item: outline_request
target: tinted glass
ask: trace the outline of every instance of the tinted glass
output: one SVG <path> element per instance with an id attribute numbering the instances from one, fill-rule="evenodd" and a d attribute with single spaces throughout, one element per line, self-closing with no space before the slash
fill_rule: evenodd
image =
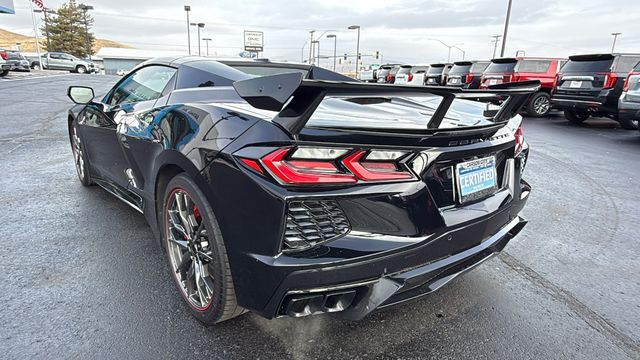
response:
<path id="1" fill-rule="evenodd" d="M 520 60 L 517 64 L 515 71 L 519 72 L 530 73 L 546 73 L 551 65 L 551 60 Z"/>
<path id="2" fill-rule="evenodd" d="M 390 69 L 389 73 L 390 75 L 394 75 L 398 73 L 399 69 L 398 67 L 393 67 L 395 68 Z"/>
<path id="3" fill-rule="evenodd" d="M 11 52 L 7 52 L 6 55 L 6 60 L 20 60 L 23 58 L 19 53 Z"/>
<path id="4" fill-rule="evenodd" d="M 432 66 L 428 69 L 427 74 L 442 74 L 443 70 L 444 70 L 444 66 Z"/>
<path id="5" fill-rule="evenodd" d="M 411 67 L 401 67 L 398 71 L 397 73 L 400 74 L 407 74 L 411 72 Z"/>
<path id="6" fill-rule="evenodd" d="M 61 55 L 57 54 L 55 54 L 51 53 L 50 55 L 49 53 L 49 57 L 53 59 L 61 59 Z"/>
<path id="7" fill-rule="evenodd" d="M 281 67 L 261 66 L 234 65 L 233 65 L 229 65 L 232 67 L 244 73 L 255 76 L 259 77 L 264 76 L 274 75 L 286 73 L 301 73 L 306 79 L 309 71 L 306 69 Z"/>
<path id="8" fill-rule="evenodd" d="M 486 69 L 485 72 L 488 73 L 511 73 L 513 72 L 516 65 L 516 62 L 503 63 L 496 63 L 492 62 Z"/>
<path id="9" fill-rule="evenodd" d="M 619 72 L 625 72 L 627 73 L 631 71 L 638 62 L 639 60 L 640 62 L 640 57 L 632 56 L 620 56 L 614 66 L 614 71 Z"/>
<path id="10" fill-rule="evenodd" d="M 473 73 L 481 73 L 485 71 L 489 64 L 489 62 L 482 62 L 480 63 L 474 63 L 471 67 L 470 72 Z"/>
<path id="11" fill-rule="evenodd" d="M 231 86 L 236 81 L 250 78 L 251 76 L 231 67 L 215 61 L 203 61 L 195 61 L 189 62 L 179 69 L 176 85 L 178 89 L 203 87 L 224 86 Z"/>
<path id="12" fill-rule="evenodd" d="M 426 66 L 415 66 L 411 68 L 411 73 L 415 73 L 413 74 L 420 73 L 425 73 L 427 71 L 428 67 Z"/>
<path id="13" fill-rule="evenodd" d="M 592 72 L 606 72 L 610 71 L 614 59 L 606 59 L 604 60 L 592 60 L 582 61 L 570 60 L 567 64 L 562 67 L 562 72 L 566 73 L 583 72 L 591 73 Z"/>
<path id="14" fill-rule="evenodd" d="M 449 74 L 454 75 L 458 75 L 467 74 L 470 70 L 472 65 L 456 65 L 454 64 L 449 73 Z"/>
<path id="15" fill-rule="evenodd" d="M 177 69 L 163 66 L 147 66 L 136 71 L 125 78 L 114 90 L 109 102 L 110 106 L 125 103 L 132 103 L 157 99 L 162 95 L 162 92 L 171 79 L 175 74 Z"/>

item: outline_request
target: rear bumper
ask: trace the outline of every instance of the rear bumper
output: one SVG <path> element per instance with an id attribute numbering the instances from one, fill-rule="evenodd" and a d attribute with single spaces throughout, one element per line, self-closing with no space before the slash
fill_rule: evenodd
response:
<path id="1" fill-rule="evenodd" d="M 11 68 L 11 66 L 7 64 L 4 64 L 0 65 L 0 70 L 5 71 L 9 71 Z"/>
<path id="2" fill-rule="evenodd" d="M 598 112 L 615 114 L 617 111 L 617 107 L 618 97 L 610 96 L 610 90 L 602 90 L 598 96 L 577 96 L 561 94 L 553 94 L 551 101 L 554 106 L 563 110 L 580 110 L 588 112 Z"/>
<path id="3" fill-rule="evenodd" d="M 620 99 L 618 105 L 618 115 L 619 119 L 624 120 L 640 120 L 640 102 L 633 102 L 625 101 L 625 96 L 623 95 Z"/>

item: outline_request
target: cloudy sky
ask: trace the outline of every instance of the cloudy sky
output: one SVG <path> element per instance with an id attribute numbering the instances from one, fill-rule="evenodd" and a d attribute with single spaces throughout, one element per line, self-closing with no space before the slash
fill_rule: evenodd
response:
<path id="1" fill-rule="evenodd" d="M 491 36 L 502 33 L 507 4 L 507 0 L 298 0 L 216 0 L 186 0 L 179 2 L 172 0 L 87 0 L 86 4 L 94 5 L 95 33 L 98 37 L 122 42 L 138 48 L 186 51 L 186 18 L 183 5 L 188 4 L 192 6 L 191 21 L 207 23 L 202 36 L 213 38 L 209 53 L 220 55 L 235 55 L 242 50 L 242 30 L 260 30 L 265 32 L 265 56 L 274 59 L 300 60 L 303 53 L 308 55 L 309 30 L 316 30 L 316 36 L 327 30 L 337 35 L 337 54 L 355 53 L 356 31 L 347 30 L 347 26 L 355 24 L 362 26 L 361 52 L 366 55 L 380 51 L 384 56 L 384 61 L 423 63 L 447 60 L 447 47 L 429 38 L 435 38 L 450 44 L 461 43 L 460 47 L 465 50 L 467 59 L 491 58 L 493 48 Z M 572 54 L 610 51 L 613 32 L 622 32 L 616 51 L 640 52 L 640 0 L 514 0 L 510 29 L 506 49 L 506 55 L 514 55 L 517 50 L 524 50 L 527 56 L 567 56 Z M 16 15 L 0 15 L 0 27 L 27 35 L 34 35 L 27 0 L 14 0 Z M 320 47 L 323 55 L 333 54 L 333 39 L 322 38 Z M 56 8 L 64 1 L 58 0 L 44 0 L 46 7 Z M 459 60 L 463 54 L 454 48 L 451 60 Z M 197 47 L 195 29 L 192 33 L 192 48 Z"/>

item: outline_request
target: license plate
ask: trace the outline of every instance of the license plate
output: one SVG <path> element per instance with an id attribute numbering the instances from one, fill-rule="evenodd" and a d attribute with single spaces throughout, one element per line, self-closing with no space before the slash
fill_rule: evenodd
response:
<path id="1" fill-rule="evenodd" d="M 435 79 L 431 78 L 430 77 L 427 81 L 427 83 L 435 83 L 436 82 Z"/>
<path id="2" fill-rule="evenodd" d="M 455 78 L 451 78 L 453 79 L 450 79 L 450 83 L 453 84 L 457 84 L 459 80 L 460 79 Z"/>
<path id="3" fill-rule="evenodd" d="M 581 88 L 583 82 L 581 81 L 571 81 L 569 85 L 570 88 Z"/>
<path id="4" fill-rule="evenodd" d="M 494 193 L 497 189 L 497 175 L 496 171 L 495 156 L 488 157 L 464 162 L 456 165 L 456 175 L 459 198 L 460 203 L 473 201 Z"/>
<path id="5" fill-rule="evenodd" d="M 496 85 L 497 83 L 497 79 L 490 79 L 489 81 L 489 85 Z"/>

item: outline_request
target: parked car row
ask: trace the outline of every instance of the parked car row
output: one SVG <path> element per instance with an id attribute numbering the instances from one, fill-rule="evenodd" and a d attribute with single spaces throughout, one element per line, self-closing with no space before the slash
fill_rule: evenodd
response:
<path id="1" fill-rule="evenodd" d="M 66 53 L 54 52 L 50 52 L 42 54 L 40 59 L 36 56 L 26 56 L 15 50 L 4 50 L 0 48 L 0 58 L 2 58 L 2 68 L 0 72 L 0 76 L 4 76 L 10 71 L 31 71 L 31 69 L 67 70 L 71 72 L 82 73 L 91 73 L 97 71 L 97 67 L 90 60 L 81 59 Z"/>
<path id="2" fill-rule="evenodd" d="M 640 54 L 596 54 L 572 56 L 568 59 L 560 58 L 537 58 L 531 57 L 499 58 L 488 61 L 461 61 L 450 64 L 440 63 L 427 65 L 387 64 L 380 66 L 375 77 L 375 82 L 382 83 L 421 86 L 441 86 L 460 87 L 470 89 L 485 89 L 493 85 L 522 81 L 537 80 L 541 83 L 540 91 L 533 95 L 522 109 L 529 117 L 544 117 L 554 108 L 562 110 L 566 118 L 573 123 L 581 123 L 591 116 L 608 117 L 618 121 L 624 129 L 637 129 L 640 112 Z"/>

